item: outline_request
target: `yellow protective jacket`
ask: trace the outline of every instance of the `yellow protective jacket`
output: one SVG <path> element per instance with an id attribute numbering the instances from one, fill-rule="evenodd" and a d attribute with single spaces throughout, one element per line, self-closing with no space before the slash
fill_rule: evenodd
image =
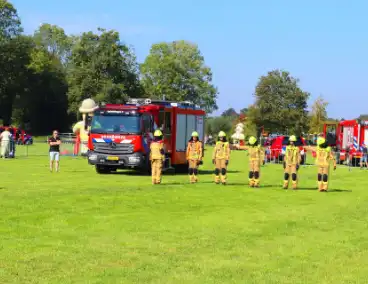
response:
<path id="1" fill-rule="evenodd" d="M 251 162 L 258 161 L 260 162 L 264 160 L 264 152 L 263 148 L 259 145 L 255 146 L 248 146 L 247 148 L 249 156 L 249 161 Z"/>
<path id="2" fill-rule="evenodd" d="M 202 151 L 203 149 L 202 142 L 198 141 L 189 141 L 187 148 L 186 155 L 186 159 L 189 160 L 202 160 L 203 155 Z"/>
<path id="3" fill-rule="evenodd" d="M 229 160 L 230 158 L 230 146 L 228 142 L 226 142 L 218 141 L 215 146 L 212 157 L 213 160 L 218 159 L 222 160 L 220 159 Z"/>
<path id="4" fill-rule="evenodd" d="M 290 145 L 286 147 L 284 161 L 286 165 L 299 165 L 301 162 L 301 158 L 300 151 L 298 147 L 293 145 Z"/>
<path id="5" fill-rule="evenodd" d="M 334 167 L 336 164 L 336 162 L 330 147 L 323 148 L 319 147 L 317 147 L 316 152 L 316 165 L 320 167 L 326 167 L 330 166 L 330 162 L 333 161 L 334 163 Z"/>
<path id="6" fill-rule="evenodd" d="M 160 160 L 164 161 L 165 160 L 165 156 L 164 147 L 163 141 L 155 141 L 151 143 L 150 148 L 150 160 Z"/>

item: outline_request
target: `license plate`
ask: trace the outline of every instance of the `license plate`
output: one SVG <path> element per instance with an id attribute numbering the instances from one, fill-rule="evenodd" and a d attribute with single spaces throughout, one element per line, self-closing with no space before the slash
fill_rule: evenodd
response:
<path id="1" fill-rule="evenodd" d="M 114 161 L 118 161 L 119 159 L 119 157 L 110 156 L 106 158 L 108 159 L 106 160 Z"/>

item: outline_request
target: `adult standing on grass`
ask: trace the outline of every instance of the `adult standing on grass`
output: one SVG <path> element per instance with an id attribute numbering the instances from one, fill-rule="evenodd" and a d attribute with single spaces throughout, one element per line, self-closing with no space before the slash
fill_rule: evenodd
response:
<path id="1" fill-rule="evenodd" d="M 8 127 L 6 127 L 4 131 L 0 134 L 1 146 L 1 156 L 4 160 L 9 154 L 10 146 L 11 135 L 12 136 L 10 132 Z"/>
<path id="2" fill-rule="evenodd" d="M 194 131 L 195 132 L 192 132 L 191 138 L 188 143 L 186 154 L 186 158 L 188 162 L 188 169 L 189 173 L 190 183 L 196 183 L 198 180 L 198 168 L 201 162 L 203 156 L 202 151 L 203 147 L 201 141 L 199 141 L 199 136 L 198 132 Z"/>
<path id="3" fill-rule="evenodd" d="M 162 174 L 162 170 L 165 159 L 165 154 L 163 140 L 163 134 L 161 130 L 157 129 L 154 133 L 154 140 L 150 145 L 150 155 L 149 157 L 151 162 L 152 178 L 152 184 L 160 184 L 161 182 Z"/>
<path id="4" fill-rule="evenodd" d="M 299 169 L 299 166 L 301 162 L 301 156 L 299 148 L 294 144 L 297 140 L 295 135 L 291 135 L 289 138 L 289 144 L 286 148 L 286 152 L 285 153 L 283 166 L 284 168 L 284 181 L 283 188 L 288 190 L 289 186 L 289 181 L 291 176 L 292 183 L 292 187 L 295 191 L 297 188 L 297 184 L 298 178 L 297 173 Z"/>
<path id="5" fill-rule="evenodd" d="M 316 160 L 316 162 L 318 170 L 318 177 L 317 175 L 318 183 L 318 190 L 321 192 L 326 192 L 328 189 L 330 166 L 331 161 L 333 161 L 334 165 L 334 170 L 336 170 L 336 161 L 334 156 L 331 150 L 331 147 L 329 147 L 324 137 L 319 137 L 317 141 Z"/>
<path id="6" fill-rule="evenodd" d="M 53 172 L 54 166 L 54 162 L 55 164 L 55 169 L 57 173 L 59 170 L 59 166 L 60 150 L 61 140 L 58 135 L 58 131 L 54 129 L 52 137 L 49 138 L 48 142 L 50 146 L 49 152 L 50 158 L 50 172 Z"/>
<path id="7" fill-rule="evenodd" d="M 212 161 L 215 166 L 215 183 L 218 184 L 221 182 L 224 186 L 226 184 L 227 180 L 227 167 L 229 162 L 230 156 L 230 147 L 229 143 L 226 138 L 226 133 L 222 131 L 220 131 L 218 135 L 218 141 L 217 141 L 213 152 Z"/>
<path id="8" fill-rule="evenodd" d="M 248 141 L 248 146 L 244 146 L 236 145 L 237 149 L 244 150 L 248 150 L 249 156 L 249 186 L 252 187 L 259 187 L 260 183 L 260 174 L 261 164 L 265 164 L 265 159 L 264 155 L 265 151 L 262 149 L 261 145 L 259 145 L 256 137 L 252 136 L 251 136 Z"/>
<path id="9" fill-rule="evenodd" d="M 368 170 L 368 150 L 367 145 L 363 144 L 362 147 L 362 157 L 360 163 L 360 167 L 362 170 L 365 165 Z"/>

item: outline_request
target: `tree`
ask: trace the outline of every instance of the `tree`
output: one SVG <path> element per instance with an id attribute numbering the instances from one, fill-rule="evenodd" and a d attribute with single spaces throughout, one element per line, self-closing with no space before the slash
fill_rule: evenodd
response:
<path id="1" fill-rule="evenodd" d="M 309 131 L 311 133 L 319 133 L 323 132 L 323 126 L 326 120 L 328 120 L 327 112 L 326 107 L 327 109 L 328 103 L 322 97 L 318 97 L 315 101 L 312 106 L 312 109 L 310 114 Z"/>
<path id="2" fill-rule="evenodd" d="M 364 114 L 360 115 L 357 119 L 363 121 L 368 121 L 368 114 Z"/>
<path id="3" fill-rule="evenodd" d="M 211 117 L 206 117 L 205 120 L 205 134 L 208 135 L 212 135 L 214 133 L 212 129 L 212 120 L 215 118 Z"/>
<path id="4" fill-rule="evenodd" d="M 98 34 L 91 32 L 83 33 L 72 48 L 72 54 L 70 60 L 68 75 L 69 90 L 68 94 L 69 104 L 69 111 L 77 115 L 77 110 L 82 100 L 91 97 L 98 102 L 123 103 L 129 97 L 134 96 L 138 97 L 141 96 L 141 92 L 138 74 L 138 66 L 133 53 L 129 47 L 121 42 L 119 37 L 119 33 L 115 31 L 107 31 L 103 29 L 98 29 Z"/>
<path id="5" fill-rule="evenodd" d="M 248 114 L 248 110 L 250 109 L 247 108 L 243 108 L 240 110 L 240 114 L 247 115 Z"/>
<path id="6" fill-rule="evenodd" d="M 22 32 L 21 22 L 18 16 L 17 11 L 12 4 L 5 0 L 0 0 L 0 42 L 16 37 L 18 35 Z"/>
<path id="7" fill-rule="evenodd" d="M 259 130 L 255 124 L 250 121 L 247 120 L 244 124 L 244 133 L 245 137 L 247 137 L 254 136 L 259 137 Z"/>
<path id="8" fill-rule="evenodd" d="M 14 124 L 23 127 L 25 123 L 30 123 L 33 134 L 42 134 L 56 127 L 62 130 L 68 123 L 66 116 L 67 102 L 66 97 L 67 87 L 64 74 L 60 68 L 61 64 L 55 62 L 55 58 L 45 50 L 38 48 L 31 36 L 18 36 L 5 45 L 8 48 L 0 51 L 0 59 L 3 53 L 7 55 L 4 67 L 2 69 L 7 76 L 2 78 L 6 84 L 2 85 L 2 95 L 0 98 L 0 112 L 2 116 L 4 124 Z"/>
<path id="9" fill-rule="evenodd" d="M 23 113 L 22 121 L 26 121 L 30 123 L 33 133 L 42 133 L 49 132 L 53 129 L 58 128 L 60 131 L 68 129 L 68 121 L 67 112 L 68 104 L 67 95 L 68 87 L 64 70 L 61 63 L 55 55 L 47 50 L 36 46 L 31 53 L 31 62 L 28 67 L 30 71 L 29 80 L 29 88 L 28 97 L 25 101 L 25 108 L 26 112 Z"/>
<path id="10" fill-rule="evenodd" d="M 12 108 L 15 97 L 15 89 L 19 90 L 19 85 L 17 80 L 22 72 L 23 67 L 21 63 L 25 55 L 22 43 L 23 43 L 22 39 L 17 38 L 22 31 L 21 24 L 18 16 L 17 11 L 12 4 L 4 0 L 0 0 L 0 76 L 0 117 L 5 125 L 11 123 Z"/>
<path id="11" fill-rule="evenodd" d="M 255 94 L 256 99 L 255 104 L 248 109 L 248 116 L 251 121 L 258 126 L 258 129 L 263 126 L 265 130 L 270 131 L 285 133 L 289 132 L 298 135 L 307 130 L 308 124 L 307 109 L 307 101 L 310 95 L 310 94 L 301 90 L 298 84 L 299 81 L 291 76 L 288 72 L 284 71 L 275 70 L 270 72 L 265 76 L 261 77 L 256 87 Z"/>
<path id="12" fill-rule="evenodd" d="M 216 88 L 212 83 L 212 74 L 211 69 L 204 64 L 204 58 L 199 51 L 198 46 L 182 40 L 169 43 L 164 42 L 152 45 L 150 52 L 141 67 L 142 83 L 147 94 L 154 98 L 164 98 L 168 100 L 179 101 L 190 101 L 202 107 L 209 113 L 210 113 L 218 108 L 216 102 L 218 92 Z"/>
<path id="13" fill-rule="evenodd" d="M 0 72 L 0 113 L 4 124 L 10 124 L 13 110 L 16 99 L 24 98 L 23 97 L 28 86 L 28 70 L 27 66 L 30 62 L 30 53 L 33 47 L 31 38 L 24 36 L 18 36 L 10 40 L 1 44 L 0 53 L 0 61 L 1 65 Z"/>
<path id="14" fill-rule="evenodd" d="M 235 108 L 230 108 L 226 110 L 222 113 L 222 116 L 230 117 L 234 117 L 238 116 L 238 113 L 233 109 Z"/>
<path id="15" fill-rule="evenodd" d="M 216 117 L 212 118 L 209 120 L 208 121 L 207 119 L 206 134 L 210 135 L 214 135 L 216 136 L 220 131 L 224 131 L 229 136 L 232 129 L 232 120 L 230 117 L 226 117 L 220 116 L 221 117 Z"/>
<path id="16" fill-rule="evenodd" d="M 55 25 L 45 23 L 40 26 L 39 29 L 35 31 L 34 36 L 34 40 L 37 46 L 42 48 L 48 52 L 51 56 L 59 60 L 62 64 L 67 65 L 69 59 L 71 54 L 72 42 L 72 38 L 68 37 L 65 33 L 63 29 Z"/>

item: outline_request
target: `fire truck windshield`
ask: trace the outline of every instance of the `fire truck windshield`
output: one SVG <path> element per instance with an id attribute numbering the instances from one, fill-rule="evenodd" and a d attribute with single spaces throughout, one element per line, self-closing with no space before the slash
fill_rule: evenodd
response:
<path id="1" fill-rule="evenodd" d="M 107 111 L 101 112 L 103 111 L 95 113 L 93 117 L 91 124 L 91 133 L 97 133 L 120 134 L 137 134 L 141 132 L 141 118 L 139 114 L 132 114 L 130 113 L 126 114 L 123 112 Z"/>

